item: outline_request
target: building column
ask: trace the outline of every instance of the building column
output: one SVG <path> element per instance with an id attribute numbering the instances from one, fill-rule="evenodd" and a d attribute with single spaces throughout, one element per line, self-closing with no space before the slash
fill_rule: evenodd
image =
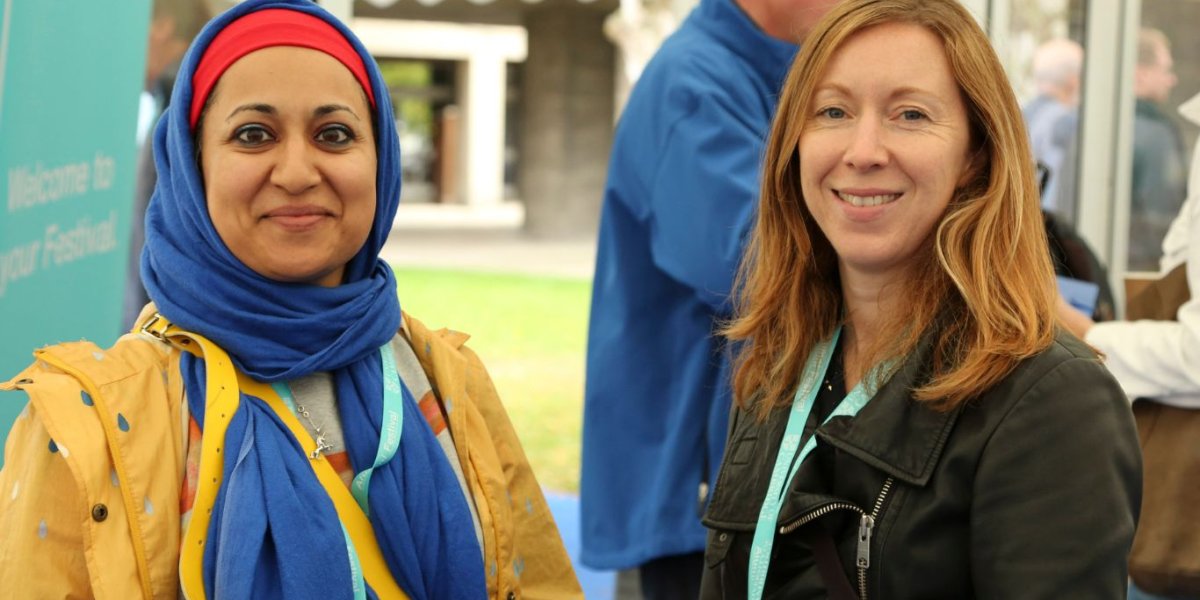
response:
<path id="1" fill-rule="evenodd" d="M 353 16 L 353 0 L 317 0 L 317 3 L 344 23 L 348 24 L 351 23 Z"/>
<path id="2" fill-rule="evenodd" d="M 597 230 L 613 127 L 615 49 L 603 32 L 603 23 L 607 15 L 598 7 L 568 2 L 529 9 L 525 20 L 529 36 L 521 99 L 522 125 L 520 164 L 520 189 L 526 212 L 525 229 L 531 236 L 545 238 L 593 236 Z"/>
<path id="3" fill-rule="evenodd" d="M 463 116 L 460 167 L 458 174 L 462 202 L 471 205 L 494 205 L 503 201 L 504 187 L 504 153 L 506 78 L 506 62 L 503 56 L 478 51 L 472 53 L 467 61 L 459 64 L 459 103 Z"/>

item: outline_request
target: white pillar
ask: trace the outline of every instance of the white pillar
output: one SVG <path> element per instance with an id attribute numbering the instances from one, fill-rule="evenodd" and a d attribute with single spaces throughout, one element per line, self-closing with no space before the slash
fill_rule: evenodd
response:
<path id="1" fill-rule="evenodd" d="M 344 23 L 350 24 L 353 16 L 353 0 L 317 0 L 317 3 Z"/>
<path id="2" fill-rule="evenodd" d="M 506 90 L 506 62 L 504 57 L 489 52 L 475 51 L 465 63 L 460 63 L 459 78 L 460 100 L 464 118 L 461 150 L 463 155 L 459 172 L 463 201 L 470 205 L 491 205 L 503 202 L 504 182 L 504 150 Z"/>
<path id="3" fill-rule="evenodd" d="M 981 28 L 990 33 L 992 32 L 990 20 L 991 13 L 990 0 L 961 0 L 961 2 L 976 19 Z"/>

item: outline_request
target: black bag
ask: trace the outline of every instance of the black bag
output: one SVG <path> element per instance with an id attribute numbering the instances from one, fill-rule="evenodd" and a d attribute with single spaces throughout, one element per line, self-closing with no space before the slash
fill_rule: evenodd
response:
<path id="1" fill-rule="evenodd" d="M 1111 320 L 1115 317 L 1114 301 L 1106 270 L 1089 246 L 1071 227 L 1059 220 L 1053 213 L 1043 210 L 1044 223 L 1052 260 L 1056 275 L 1067 277 L 1097 284 L 1099 288 L 1095 309 L 1091 317 L 1096 322 Z"/>

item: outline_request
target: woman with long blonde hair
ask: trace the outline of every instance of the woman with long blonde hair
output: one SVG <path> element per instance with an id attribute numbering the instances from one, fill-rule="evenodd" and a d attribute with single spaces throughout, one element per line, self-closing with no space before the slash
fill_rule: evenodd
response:
<path id="1" fill-rule="evenodd" d="M 1054 282 L 1020 110 L 986 34 L 954 0 L 852 0 L 835 7 L 809 36 L 785 83 L 766 154 L 758 219 L 741 272 L 737 315 L 725 332 L 736 348 L 735 409 L 726 455 L 705 520 L 710 530 L 703 598 L 760 597 L 1020 598 L 1122 598 L 1140 494 L 1140 453 L 1127 401 L 1091 349 L 1056 327 Z"/>

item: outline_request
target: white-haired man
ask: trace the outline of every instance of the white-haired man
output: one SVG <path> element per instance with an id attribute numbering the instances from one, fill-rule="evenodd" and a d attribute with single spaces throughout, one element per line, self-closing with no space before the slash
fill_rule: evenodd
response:
<path id="1" fill-rule="evenodd" d="M 1083 48 L 1077 43 L 1065 37 L 1047 41 L 1038 47 L 1033 58 L 1032 75 L 1039 94 L 1022 108 L 1034 157 L 1049 170 L 1042 192 L 1042 207 L 1068 218 L 1073 210 L 1073 199 L 1059 199 L 1059 185 L 1064 169 L 1064 161 L 1076 136 L 1083 53 Z"/>

